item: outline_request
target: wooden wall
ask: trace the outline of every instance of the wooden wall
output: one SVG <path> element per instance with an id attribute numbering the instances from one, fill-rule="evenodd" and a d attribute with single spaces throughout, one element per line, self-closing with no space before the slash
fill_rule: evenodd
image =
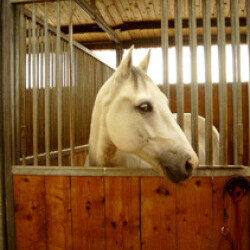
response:
<path id="1" fill-rule="evenodd" d="M 161 177 L 74 177 L 14 176 L 14 190 L 16 234 L 16 244 L 18 250 L 47 249 L 72 249 L 76 250 L 91 249 L 106 249 L 110 250 L 121 249 L 145 249 L 216 250 L 221 238 L 220 230 L 223 222 L 223 201 L 222 196 L 223 188 L 228 178 L 196 177 L 177 185 L 170 182 Z M 248 194 L 240 203 L 242 235 L 242 250 L 248 250 L 250 246 L 249 242 L 250 224 L 250 195 Z M 235 206 L 227 196 L 226 205 L 228 209 L 230 230 L 235 241 Z"/>

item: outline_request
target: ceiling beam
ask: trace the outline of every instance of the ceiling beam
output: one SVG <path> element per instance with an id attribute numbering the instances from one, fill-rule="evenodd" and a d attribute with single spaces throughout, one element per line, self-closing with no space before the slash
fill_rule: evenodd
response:
<path id="1" fill-rule="evenodd" d="M 75 0 L 75 1 L 79 6 L 80 7 L 91 17 L 102 30 L 106 32 L 115 43 L 120 43 L 121 41 L 117 34 L 116 33 L 104 20 L 101 16 L 96 13 L 93 9 L 87 2 L 88 1 L 82 0 Z"/>
<path id="2" fill-rule="evenodd" d="M 123 49 L 127 49 L 131 47 L 131 45 L 134 45 L 136 49 L 137 48 L 161 47 L 161 40 L 160 36 L 155 38 L 142 39 L 138 39 L 123 41 L 122 44 Z M 86 47 L 91 50 L 96 50 L 101 49 L 99 50 L 106 49 L 116 49 L 116 45 L 113 43 L 109 41 L 100 41 L 96 42 L 79 42 Z M 173 37 L 169 37 L 169 47 L 174 47 L 175 45 L 175 40 L 174 35 Z M 189 43 L 189 36 L 183 36 L 183 45 L 188 47 Z M 203 45 L 203 35 L 198 35 L 197 38 L 197 45 Z M 246 35 L 241 33 L 240 38 L 240 43 L 245 44 L 246 42 Z M 212 35 L 211 37 L 211 41 L 213 45 L 217 45 L 217 35 Z M 231 43 L 231 35 L 226 35 L 226 43 L 229 44 Z"/>
<path id="3" fill-rule="evenodd" d="M 123 24 L 111 27 L 114 30 L 127 31 L 131 30 L 144 29 L 160 29 L 161 27 L 161 21 L 157 20 L 159 21 L 144 21 L 124 22 Z M 102 30 L 97 24 L 85 24 L 81 25 L 75 25 L 73 26 L 73 30 L 74 34 L 81 33 L 103 32 L 103 28 Z M 246 27 L 246 18 L 244 17 L 239 18 L 239 23 L 241 27 Z M 183 21 L 182 19 L 182 28 L 189 28 L 189 21 L 188 19 L 184 19 Z M 173 20 L 169 20 L 168 23 L 168 28 L 170 29 L 174 29 L 175 25 Z M 211 22 L 211 27 L 217 27 L 217 19 L 212 17 Z M 231 19 L 229 18 L 225 18 L 225 26 L 227 27 L 231 27 Z M 201 19 L 197 19 L 197 26 L 198 28 L 203 27 L 203 20 Z M 64 26 L 60 29 L 66 34 L 68 34 L 68 26 Z"/>

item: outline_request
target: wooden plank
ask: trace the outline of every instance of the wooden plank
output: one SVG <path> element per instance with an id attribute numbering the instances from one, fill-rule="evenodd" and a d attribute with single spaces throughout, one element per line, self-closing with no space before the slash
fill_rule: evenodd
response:
<path id="1" fill-rule="evenodd" d="M 71 202 L 70 187 L 71 189 L 70 177 L 60 177 L 47 176 L 45 179 L 45 185 L 46 193 L 45 197 L 46 201 L 46 222 L 47 244 L 47 248 L 52 250 L 57 249 L 63 249 L 68 250 L 72 249 L 72 235 L 71 206 Z"/>
<path id="2" fill-rule="evenodd" d="M 104 182 L 103 177 L 71 177 L 71 193 L 72 215 L 72 221 L 73 249 L 94 249 L 99 250 L 106 249 L 105 244 L 105 212 L 104 204 L 105 200 L 104 195 Z"/>
<path id="3" fill-rule="evenodd" d="M 214 178 L 213 193 L 213 206 L 214 210 L 213 217 L 213 221 L 214 249 L 218 249 L 217 248 L 219 244 L 224 244 L 221 234 L 221 228 L 223 225 L 223 190 L 225 185 L 229 178 L 221 177 Z M 241 222 L 242 237 L 241 241 L 242 245 L 242 250 L 248 250 L 250 246 L 249 240 L 250 226 L 249 217 L 250 219 L 249 200 L 249 194 L 243 198 L 239 205 L 240 206 Z M 231 199 L 228 195 L 226 195 L 225 204 L 229 218 L 229 230 L 231 234 L 233 240 L 235 243 L 235 238 L 236 234 L 235 229 L 235 205 Z M 250 181 L 250 178 L 247 180 Z M 222 243 L 219 242 L 222 241 Z"/>
<path id="4" fill-rule="evenodd" d="M 196 177 L 189 180 L 179 184 L 176 188 L 176 211 L 175 215 L 176 217 L 177 245 L 177 249 L 194 250 L 192 249 L 208 250 L 212 249 L 212 184 L 212 178 L 208 177 L 202 178 Z"/>
<path id="5" fill-rule="evenodd" d="M 140 198 L 139 177 L 105 177 L 105 207 L 106 229 L 106 249 L 140 249 Z"/>
<path id="6" fill-rule="evenodd" d="M 16 227 L 16 241 L 17 249 L 40 249 L 38 250 L 46 249 L 46 241 L 45 210 L 45 194 L 44 177 L 42 176 L 30 177 L 32 176 L 13 176 L 14 192 L 15 219 Z"/>
<path id="7" fill-rule="evenodd" d="M 168 181 L 161 177 L 141 177 L 141 249 L 176 249 L 176 245 L 178 240 L 176 237 L 176 225 L 174 217 L 175 212 L 176 208 L 176 185 Z"/>
<path id="8" fill-rule="evenodd" d="M 96 13 L 95 12 L 87 2 L 88 1 L 82 0 L 75 0 L 76 3 L 98 24 L 110 37 L 114 42 L 119 43 L 121 42 L 120 39 L 113 29 L 103 20 L 101 16 L 100 16 Z"/>

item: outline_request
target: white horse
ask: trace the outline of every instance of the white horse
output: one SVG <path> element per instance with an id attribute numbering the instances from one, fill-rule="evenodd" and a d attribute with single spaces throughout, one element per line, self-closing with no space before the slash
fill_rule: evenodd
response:
<path id="1" fill-rule="evenodd" d="M 153 82 L 151 78 L 146 74 L 150 55 L 150 52 L 137 67 L 132 66 L 132 60 L 131 56 L 133 48 L 131 48 L 128 53 L 114 73 L 107 81 L 100 90 L 97 95 L 92 115 L 91 127 L 89 143 L 89 166 L 114 166 L 137 167 L 153 167 L 161 174 L 174 182 L 178 182 L 187 178 L 191 175 L 192 169 L 197 167 L 199 163 L 197 156 L 184 133 L 178 125 L 174 116 L 169 109 L 167 98 Z M 185 116 L 185 126 L 190 117 Z"/>

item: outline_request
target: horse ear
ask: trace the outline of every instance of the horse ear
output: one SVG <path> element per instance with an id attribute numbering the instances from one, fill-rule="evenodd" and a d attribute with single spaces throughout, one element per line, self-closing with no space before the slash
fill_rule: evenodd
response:
<path id="1" fill-rule="evenodd" d="M 139 63 L 138 67 L 144 71 L 147 72 L 150 58 L 151 51 L 150 48 L 147 54 L 143 60 Z"/>
<path id="2" fill-rule="evenodd" d="M 127 55 L 126 56 L 121 62 L 118 68 L 117 67 L 117 72 L 123 76 L 124 76 L 128 73 L 131 68 L 132 64 L 132 53 L 134 46 L 135 45 L 132 45 L 129 50 Z"/>

